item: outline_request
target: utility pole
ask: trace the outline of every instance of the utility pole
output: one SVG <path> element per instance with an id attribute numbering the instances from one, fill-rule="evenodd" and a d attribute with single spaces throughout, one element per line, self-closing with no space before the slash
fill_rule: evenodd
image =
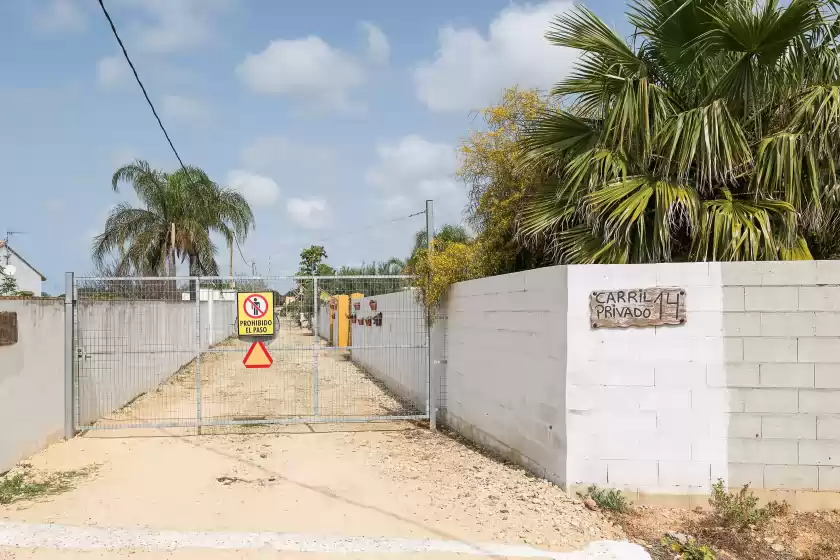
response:
<path id="1" fill-rule="evenodd" d="M 427 408 L 429 416 L 429 422 L 430 430 L 436 431 L 437 397 L 437 391 L 433 389 L 433 381 L 436 376 L 433 376 L 434 366 L 433 362 L 431 333 L 432 319 L 431 312 L 426 304 L 427 320 L 426 330 L 427 332 L 427 357 L 428 369 Z M 426 207 L 425 211 L 426 217 L 427 257 L 431 262 L 433 246 L 434 224 L 434 215 L 433 200 L 426 200 Z M 427 286 L 430 284 L 431 276 L 427 281 Z M 429 266 L 429 275 L 431 275 L 431 266 Z"/>
<path id="2" fill-rule="evenodd" d="M 175 244 L 175 238 L 176 234 L 175 223 L 172 221 L 171 226 L 171 276 L 176 276 L 176 267 Z"/>
<path id="3" fill-rule="evenodd" d="M 232 237 L 229 241 L 229 287 L 232 288 L 234 287 L 233 272 L 233 243 L 234 241 Z"/>

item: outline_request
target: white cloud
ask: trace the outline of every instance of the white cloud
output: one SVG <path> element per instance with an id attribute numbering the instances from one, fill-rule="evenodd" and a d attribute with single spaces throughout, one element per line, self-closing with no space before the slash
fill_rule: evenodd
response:
<path id="1" fill-rule="evenodd" d="M 368 51 L 368 57 L 371 62 L 375 64 L 383 64 L 387 63 L 390 57 L 390 45 L 388 39 L 382 30 L 375 25 L 369 22 L 363 22 L 362 26 L 367 35 Z"/>
<path id="2" fill-rule="evenodd" d="M 228 173 L 227 180 L 228 186 L 238 191 L 245 197 L 247 201 L 255 206 L 255 211 L 260 207 L 270 206 L 277 202 L 280 196 L 280 188 L 274 180 L 265 176 L 242 170 L 233 170 Z"/>
<path id="3" fill-rule="evenodd" d="M 571 68 L 578 55 L 575 50 L 553 46 L 543 37 L 555 16 L 572 8 L 573 3 L 563 0 L 551 0 L 537 5 L 513 5 L 499 13 L 491 23 L 486 37 L 474 28 L 443 28 L 439 30 L 439 49 L 433 62 L 419 64 L 413 73 L 417 97 L 433 111 L 454 111 L 474 109 L 489 105 L 498 99 L 503 88 L 519 85 L 524 88 L 549 88 L 561 79 Z"/>
<path id="4" fill-rule="evenodd" d="M 383 200 L 383 208 L 389 215 L 422 209 L 424 199 L 435 199 L 448 220 L 458 217 L 464 202 L 463 190 L 455 176 L 459 164 L 454 147 L 448 144 L 431 142 L 417 135 L 408 135 L 395 142 L 380 144 L 377 148 L 377 161 L 365 174 L 366 182 L 374 187 Z"/>
<path id="5" fill-rule="evenodd" d="M 288 95 L 312 107 L 342 110 L 352 109 L 354 105 L 349 96 L 350 92 L 365 82 L 365 70 L 360 62 L 353 56 L 340 49 L 334 48 L 317 36 L 309 36 L 301 39 L 283 40 L 274 40 L 261 52 L 247 55 L 235 71 L 248 89 L 258 94 L 269 94 Z"/>
<path id="6" fill-rule="evenodd" d="M 176 95 L 165 95 L 162 99 L 161 106 L 161 110 L 166 117 L 176 120 L 198 124 L 206 122 L 210 117 L 212 112 L 209 106 L 204 102 L 194 98 Z"/>
<path id="7" fill-rule="evenodd" d="M 50 32 L 69 31 L 77 32 L 83 30 L 86 26 L 86 14 L 76 0 L 50 0 L 43 8 L 36 13 L 35 25 L 41 30 Z"/>
<path id="8" fill-rule="evenodd" d="M 292 198 L 287 201 L 287 211 L 292 221 L 298 225 L 310 229 L 323 229 L 328 225 L 331 217 L 331 211 L 325 199 L 321 197 L 312 197 L 307 199 L 299 198 Z"/>
<path id="9" fill-rule="evenodd" d="M 97 82 L 99 86 L 108 89 L 113 89 L 125 86 L 131 76 L 129 67 L 122 56 L 115 55 L 101 58 L 97 63 Z"/>
<path id="10" fill-rule="evenodd" d="M 217 19 L 227 11 L 233 4 L 231 0 L 121 0 L 126 9 L 133 9 L 138 18 L 129 22 L 129 30 L 133 35 L 139 48 L 145 52 L 167 53 L 191 49 L 211 43 L 218 36 Z"/>

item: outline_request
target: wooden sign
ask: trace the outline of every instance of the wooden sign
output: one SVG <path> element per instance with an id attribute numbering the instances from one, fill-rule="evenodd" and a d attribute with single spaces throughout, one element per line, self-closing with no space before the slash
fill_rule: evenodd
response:
<path id="1" fill-rule="evenodd" d="M 17 314 L 14 312 L 0 312 L 0 346 L 16 344 L 18 341 L 18 335 Z"/>
<path id="2" fill-rule="evenodd" d="M 686 291 L 679 288 L 655 288 L 599 291 L 592 291 L 589 301 L 591 328 L 612 328 L 645 327 L 661 325 L 678 325 L 686 323 Z"/>

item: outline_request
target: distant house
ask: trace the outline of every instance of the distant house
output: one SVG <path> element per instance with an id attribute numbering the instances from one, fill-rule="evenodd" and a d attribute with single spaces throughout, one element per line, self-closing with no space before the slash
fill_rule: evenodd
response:
<path id="1" fill-rule="evenodd" d="M 23 257 L 2 240 L 0 240 L 0 267 L 4 267 L 9 264 L 15 268 L 14 278 L 17 281 L 18 291 L 29 292 L 36 296 L 41 296 L 42 292 L 42 282 L 46 281 L 46 277 L 44 276 L 24 259 Z"/>

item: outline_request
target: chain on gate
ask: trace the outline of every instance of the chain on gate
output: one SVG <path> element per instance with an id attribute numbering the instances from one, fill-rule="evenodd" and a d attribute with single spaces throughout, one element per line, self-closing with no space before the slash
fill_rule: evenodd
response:
<path id="1" fill-rule="evenodd" d="M 417 419 L 428 418 L 429 396 L 428 327 L 424 309 L 408 276 L 359 276 L 355 277 L 117 278 L 77 277 L 74 281 L 76 300 L 74 391 L 76 428 L 81 430 L 133 427 L 179 427 Z M 257 341 L 253 336 L 239 336 L 239 320 L 247 319 L 267 322 L 261 305 L 274 303 L 270 318 L 275 333 L 257 338 L 268 357 L 253 368 L 246 367 L 245 358 Z"/>

